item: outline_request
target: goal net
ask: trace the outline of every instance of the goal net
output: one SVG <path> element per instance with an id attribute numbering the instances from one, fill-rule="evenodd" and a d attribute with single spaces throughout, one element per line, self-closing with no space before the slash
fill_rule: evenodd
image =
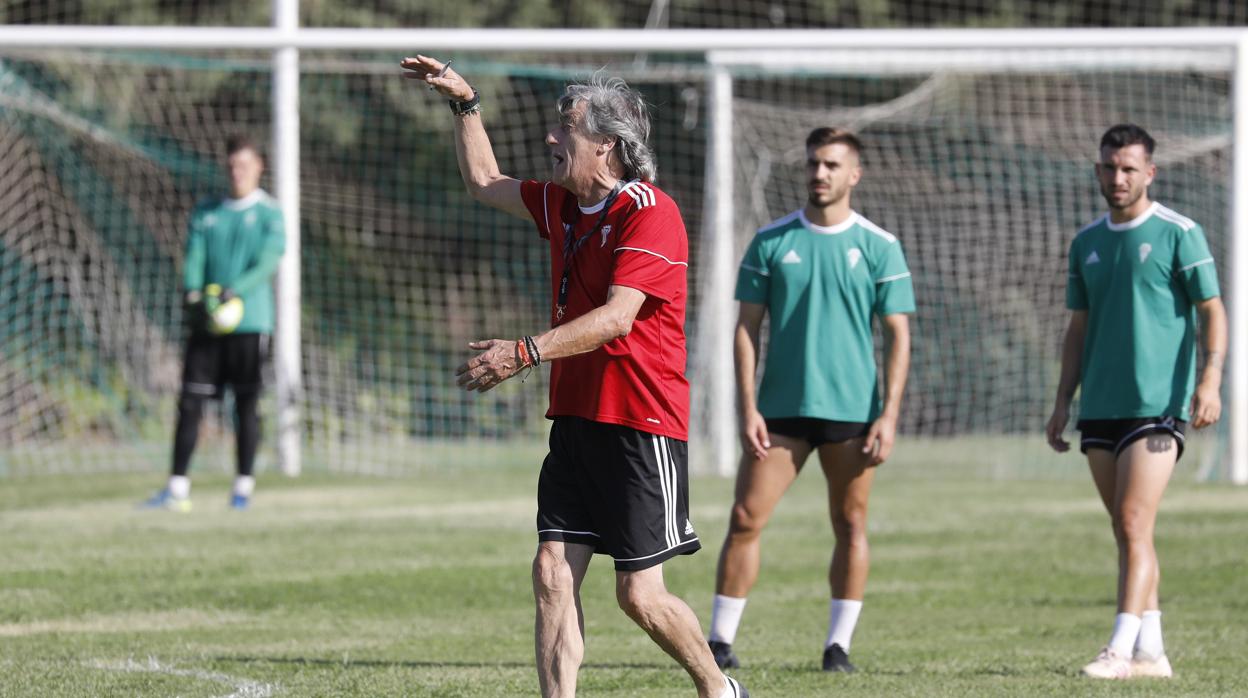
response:
<path id="1" fill-rule="evenodd" d="M 912 364 L 899 431 L 928 449 L 953 448 L 948 457 L 978 464 L 995 474 L 1040 474 L 1056 468 L 1082 468 L 1081 459 L 1053 454 L 1042 439 L 1060 368 L 1060 345 L 1070 313 L 1065 309 L 1066 253 L 1076 232 L 1106 210 L 1091 169 L 1101 134 L 1111 125 L 1128 121 L 1144 125 L 1158 141 L 1158 176 L 1150 196 L 1203 223 L 1226 291 L 1230 164 L 1229 76 L 1216 55 L 1186 51 L 1114 52 L 1083 49 L 1075 52 L 953 51 L 909 56 L 866 51 L 777 58 L 776 53 L 720 56 L 737 71 L 732 100 L 736 249 L 742 249 L 753 230 L 805 203 L 803 137 L 821 124 L 846 126 L 862 136 L 864 176 L 854 193 L 854 208 L 901 240 L 912 272 L 918 308 L 912 322 Z M 1223 455 L 1221 441 L 1196 440 L 1207 468 Z M 836 346 L 826 352 L 835 361 Z"/>
<path id="2" fill-rule="evenodd" d="M 708 398 L 712 357 L 730 344 L 703 310 L 708 294 L 725 292 L 709 280 L 704 263 L 717 245 L 729 245 L 734 265 L 754 229 L 803 204 L 802 139 L 815 125 L 848 125 L 864 138 L 866 175 L 855 194 L 855 208 L 903 240 L 918 299 L 912 369 L 901 429 L 904 439 L 979 462 L 1002 475 L 1039 472 L 1053 463 L 1040 436 L 1055 385 L 1062 328 L 1066 249 L 1076 230 L 1103 209 L 1090 170 L 1100 132 L 1121 120 L 1138 121 L 1158 137 L 1160 174 L 1152 195 L 1204 225 L 1225 281 L 1230 135 L 1230 64 L 1215 57 L 1128 68 L 1118 56 L 1061 66 L 1005 51 L 982 53 L 962 66 L 796 63 L 779 66 L 724 55 L 713 67 L 700 55 L 548 53 L 511 55 L 455 54 L 455 64 L 481 91 L 487 128 L 504 172 L 540 179 L 549 171 L 543 136 L 554 117 L 553 104 L 568 79 L 604 68 L 642 89 L 653 106 L 660 186 L 680 204 L 691 239 L 689 337 L 695 403 L 691 455 L 703 470 L 726 457 L 712 436 L 725 417 Z M 179 285 L 187 214 L 197 202 L 222 193 L 221 146 L 228 135 L 243 131 L 267 142 L 271 125 L 271 65 L 266 53 L 0 50 L 0 386 L 0 473 L 165 468 L 168 460 L 185 329 Z M 487 465 L 539 457 L 545 430 L 545 370 L 481 395 L 459 391 L 452 375 L 473 339 L 528 335 L 542 329 L 549 301 L 548 252 L 529 223 L 483 208 L 465 195 L 457 172 L 446 101 L 398 77 L 396 54 L 363 50 L 346 53 L 303 52 L 301 59 L 302 391 L 299 402 L 305 468 L 395 473 L 426 467 Z M 712 68 L 731 72 L 733 224 L 718 230 L 707 216 L 712 99 L 707 79 Z M 233 467 L 228 401 L 210 418 L 195 467 Z M 261 465 L 272 465 L 273 419 L 268 405 Z"/>

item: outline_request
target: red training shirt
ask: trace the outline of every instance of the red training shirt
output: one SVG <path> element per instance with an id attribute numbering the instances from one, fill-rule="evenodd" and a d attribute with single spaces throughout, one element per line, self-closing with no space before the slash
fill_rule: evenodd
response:
<path id="1" fill-rule="evenodd" d="M 600 422 L 624 425 L 645 432 L 683 440 L 688 440 L 689 386 L 686 377 L 686 343 L 684 329 L 687 295 L 688 239 L 676 202 L 652 184 L 632 180 L 623 188 L 597 230 L 589 231 L 601 215 L 601 205 L 583 210 L 572 193 L 554 183 L 531 181 L 522 182 L 522 196 L 541 236 L 549 241 L 551 253 L 551 326 L 566 323 L 606 303 L 610 285 L 618 285 L 640 290 L 647 296 L 627 336 L 610 341 L 589 353 L 554 360 L 551 365 L 550 404 L 546 417 L 576 416 Z M 564 270 L 564 240 L 570 233 L 575 240 L 592 233 L 572 256 L 567 305 L 563 319 L 556 319 L 558 289 Z"/>

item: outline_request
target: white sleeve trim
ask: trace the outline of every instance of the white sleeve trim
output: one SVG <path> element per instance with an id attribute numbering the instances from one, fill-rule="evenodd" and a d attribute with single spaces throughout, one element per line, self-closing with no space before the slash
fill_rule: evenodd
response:
<path id="1" fill-rule="evenodd" d="M 759 268 L 743 263 L 739 266 L 741 268 L 765 277 L 769 277 L 770 275 L 769 271 L 763 268 Z"/>
<path id="2" fill-rule="evenodd" d="M 907 272 L 898 274 L 891 276 L 882 278 L 876 281 L 876 284 L 880 284 L 897 280 L 911 276 L 911 272 Z"/>
<path id="3" fill-rule="evenodd" d="M 638 180 L 634 180 L 624 187 L 620 192 L 629 194 L 633 199 L 639 209 L 656 204 L 656 198 L 652 190 Z"/>
<path id="4" fill-rule="evenodd" d="M 857 222 L 870 232 L 884 239 L 891 244 L 897 242 L 897 237 L 875 224 L 871 221 L 859 215 L 856 214 Z"/>
<path id="5" fill-rule="evenodd" d="M 1211 257 L 1193 263 L 1185 266 L 1179 269 L 1178 272 L 1183 272 L 1202 265 L 1213 263 L 1214 261 L 1212 257 Z"/>
<path id="6" fill-rule="evenodd" d="M 1167 221 L 1176 224 L 1185 232 L 1189 231 L 1196 227 L 1197 223 L 1193 220 L 1174 211 L 1163 205 L 1158 204 L 1156 211 L 1157 215 Z"/>
<path id="7" fill-rule="evenodd" d="M 629 250 L 630 251 L 637 251 L 653 255 L 662 259 L 672 265 L 688 266 L 687 262 L 674 261 L 661 254 L 643 248 L 627 247 L 617 247 L 615 251 L 617 252 Z"/>

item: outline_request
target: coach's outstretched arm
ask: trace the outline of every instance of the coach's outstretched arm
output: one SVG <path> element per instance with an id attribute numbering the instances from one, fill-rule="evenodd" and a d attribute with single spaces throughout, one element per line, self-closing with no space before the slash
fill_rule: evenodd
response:
<path id="1" fill-rule="evenodd" d="M 590 352 L 617 338 L 627 336 L 647 297 L 642 291 L 625 286 L 611 285 L 606 303 L 572 320 L 533 337 L 542 362 Z M 484 352 L 464 363 L 456 371 L 458 385 L 470 391 L 485 392 L 533 363 L 523 364 L 520 341 L 490 339 L 470 342 L 470 348 Z"/>
<path id="2" fill-rule="evenodd" d="M 472 103 L 479 98 L 478 93 L 458 74 L 448 64 L 426 56 L 418 55 L 401 61 L 404 77 L 423 82 L 451 100 L 454 114 L 457 158 L 460 171 L 468 193 L 477 201 L 527 220 L 529 215 L 522 198 L 520 181 L 500 173 L 488 136 L 483 127 L 479 104 Z"/>

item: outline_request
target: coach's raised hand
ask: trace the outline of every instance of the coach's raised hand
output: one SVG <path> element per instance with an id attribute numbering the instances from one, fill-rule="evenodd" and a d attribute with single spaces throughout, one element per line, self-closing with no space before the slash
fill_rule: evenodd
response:
<path id="1" fill-rule="evenodd" d="M 402 59 L 400 64 L 405 78 L 422 81 L 446 97 L 460 101 L 467 101 L 472 99 L 474 92 L 472 88 L 460 75 L 450 68 L 450 60 L 444 63 L 428 56 L 418 55 Z"/>

